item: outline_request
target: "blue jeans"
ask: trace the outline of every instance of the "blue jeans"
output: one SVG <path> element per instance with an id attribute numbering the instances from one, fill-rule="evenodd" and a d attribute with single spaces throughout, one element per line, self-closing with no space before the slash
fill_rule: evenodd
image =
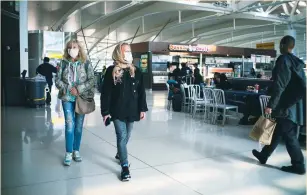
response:
<path id="1" fill-rule="evenodd" d="M 67 102 L 62 101 L 63 110 L 65 119 L 65 134 L 66 148 L 66 152 L 72 153 L 74 151 L 79 151 L 80 149 L 83 125 L 85 115 L 82 115 L 75 113 L 75 102 L 65 101 Z"/>
<path id="2" fill-rule="evenodd" d="M 123 165 L 128 165 L 128 159 L 127 144 L 129 140 L 133 126 L 134 123 L 133 122 L 129 122 L 121 121 L 116 119 L 116 120 L 113 121 L 115 128 L 117 140 L 117 147 L 119 158 L 122 166 Z"/>

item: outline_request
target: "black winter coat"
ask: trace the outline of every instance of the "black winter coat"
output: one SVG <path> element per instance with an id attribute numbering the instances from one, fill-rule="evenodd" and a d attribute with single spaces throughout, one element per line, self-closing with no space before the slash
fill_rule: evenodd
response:
<path id="1" fill-rule="evenodd" d="M 105 116 L 110 114 L 113 121 L 117 119 L 123 121 L 132 122 L 140 120 L 140 113 L 148 111 L 146 100 L 146 94 L 144 85 L 143 80 L 143 76 L 140 70 L 137 67 L 134 78 L 131 77 L 129 71 L 125 69 L 122 78 L 122 82 L 115 85 L 112 74 L 114 66 L 110 66 L 107 70 L 105 76 L 104 81 L 102 85 L 101 92 L 101 115 Z"/>
<path id="2" fill-rule="evenodd" d="M 57 68 L 52 65 L 48 63 L 44 63 L 40 65 L 39 65 L 36 70 L 36 72 L 44 76 L 45 76 L 46 80 L 46 82 L 49 84 L 47 85 L 51 85 L 53 84 L 52 80 L 53 76 L 53 73 L 57 73 Z"/>
<path id="3" fill-rule="evenodd" d="M 270 90 L 270 94 L 271 98 L 267 106 L 273 110 L 272 116 L 278 118 L 285 118 L 290 120 L 297 124 L 301 125 L 305 124 L 305 119 L 304 112 L 305 114 L 302 100 L 306 101 L 306 78 L 305 73 L 303 69 L 305 66 L 304 62 L 292 54 L 285 54 L 277 58 L 276 64 L 272 72 L 272 77 L 273 83 Z"/>

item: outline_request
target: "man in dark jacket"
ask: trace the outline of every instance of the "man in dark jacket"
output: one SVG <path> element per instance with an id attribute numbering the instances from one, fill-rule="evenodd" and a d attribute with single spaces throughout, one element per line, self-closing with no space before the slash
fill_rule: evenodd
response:
<path id="1" fill-rule="evenodd" d="M 175 62 L 173 62 L 172 61 L 171 66 L 176 66 L 176 67 L 173 71 L 172 73 L 169 73 L 169 77 L 175 77 L 173 79 L 178 82 L 179 80 L 180 75 L 181 77 L 180 73 L 181 75 L 180 71 L 181 71 L 179 67 L 179 63 Z"/>
<path id="2" fill-rule="evenodd" d="M 181 63 L 181 76 L 186 77 L 184 76 L 191 75 L 192 74 L 192 70 L 188 67 L 186 63 Z"/>
<path id="3" fill-rule="evenodd" d="M 281 39 L 280 48 L 281 56 L 277 59 L 276 64 L 273 70 L 272 75 L 273 82 L 271 90 L 271 98 L 265 110 L 265 114 L 271 114 L 273 118 L 276 118 L 277 124 L 272 138 L 271 145 L 264 147 L 261 152 L 253 150 L 253 155 L 263 164 L 265 164 L 270 155 L 271 155 L 283 137 L 288 152 L 291 158 L 292 166 L 285 166 L 280 169 L 283 171 L 298 174 L 305 174 L 304 158 L 297 138 L 297 129 L 298 125 L 303 125 L 304 121 L 302 101 L 306 101 L 306 77 L 303 68 L 305 67 L 305 63 L 291 53 L 295 45 L 295 39 L 290 36 L 286 36 Z"/>
<path id="4" fill-rule="evenodd" d="M 42 75 L 45 76 L 47 84 L 48 84 L 49 92 L 47 92 L 46 104 L 49 105 L 50 105 L 51 101 L 51 90 L 53 83 L 52 79 L 53 77 L 53 73 L 57 73 L 57 68 L 52 65 L 48 62 L 51 60 L 47 57 L 44 58 L 44 63 L 38 66 L 36 70 L 37 73 Z"/>

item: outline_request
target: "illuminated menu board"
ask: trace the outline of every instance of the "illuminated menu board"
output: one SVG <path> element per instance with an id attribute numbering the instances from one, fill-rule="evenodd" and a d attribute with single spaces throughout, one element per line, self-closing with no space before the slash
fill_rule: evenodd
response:
<path id="1" fill-rule="evenodd" d="M 140 67 L 140 68 L 143 73 L 147 73 L 148 71 L 148 55 L 146 54 L 142 55 L 141 54 Z"/>

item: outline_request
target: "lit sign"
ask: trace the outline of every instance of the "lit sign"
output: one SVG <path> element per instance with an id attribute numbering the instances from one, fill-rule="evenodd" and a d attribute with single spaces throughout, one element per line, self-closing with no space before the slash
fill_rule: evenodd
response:
<path id="1" fill-rule="evenodd" d="M 172 51 L 181 51 L 198 52 L 209 52 L 209 46 L 203 45 L 176 45 L 170 44 L 169 46 L 169 50 Z"/>
<path id="2" fill-rule="evenodd" d="M 274 49 L 275 47 L 275 43 L 273 42 L 268 42 L 266 43 L 262 43 L 256 44 L 256 48 L 259 49 Z"/>

